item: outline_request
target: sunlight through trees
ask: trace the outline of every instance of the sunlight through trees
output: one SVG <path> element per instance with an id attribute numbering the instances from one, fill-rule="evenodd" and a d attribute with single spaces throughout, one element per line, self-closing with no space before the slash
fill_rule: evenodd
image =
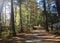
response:
<path id="1" fill-rule="evenodd" d="M 44 28 L 45 30 L 49 32 L 50 31 L 54 31 L 58 32 L 58 31 L 60 27 L 60 23 L 59 25 L 60 19 L 60 14 L 59 16 L 60 12 L 60 1 L 58 0 L 0 0 L 0 35 L 3 36 L 7 36 L 12 35 L 10 36 L 15 36 L 20 33 L 24 33 L 22 32 L 27 33 L 28 33 L 32 31 L 34 27 L 35 29 L 35 26 L 40 26 L 40 29 Z M 58 25 L 55 25 L 56 24 Z"/>

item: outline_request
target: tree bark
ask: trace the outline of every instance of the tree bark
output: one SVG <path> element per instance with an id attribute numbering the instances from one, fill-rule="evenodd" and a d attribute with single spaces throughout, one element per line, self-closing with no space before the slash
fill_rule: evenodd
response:
<path id="1" fill-rule="evenodd" d="M 46 16 L 45 15 L 46 19 L 46 31 L 49 31 L 48 26 L 48 17 L 46 11 L 46 5 L 45 0 L 43 0 L 43 3 L 44 13 Z"/>
<path id="2" fill-rule="evenodd" d="M 60 1 L 58 0 L 56 0 L 56 5 L 58 14 L 60 14 Z"/>
<path id="3" fill-rule="evenodd" d="M 20 29 L 21 27 L 21 32 L 23 32 L 22 20 L 22 14 L 21 5 L 21 1 L 20 4 L 20 27 L 21 25 Z"/>
<path id="4" fill-rule="evenodd" d="M 11 0 L 11 24 L 12 32 L 13 36 L 16 36 L 15 28 L 14 19 L 14 11 L 13 4 L 13 0 Z"/>

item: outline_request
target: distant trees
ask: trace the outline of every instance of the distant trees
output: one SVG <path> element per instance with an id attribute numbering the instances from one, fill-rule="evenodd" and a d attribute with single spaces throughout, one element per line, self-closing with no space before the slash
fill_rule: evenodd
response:
<path id="1" fill-rule="evenodd" d="M 20 15 L 20 31 L 23 32 L 23 28 L 22 19 L 22 2 L 25 0 L 18 0 L 20 11 L 19 9 Z"/>
<path id="2" fill-rule="evenodd" d="M 40 10 L 37 5 L 36 1 L 34 0 L 30 0 L 29 2 L 30 14 L 30 21 L 32 26 L 37 25 L 35 26 L 39 25 L 38 22 L 38 21 L 40 14 L 39 10 L 40 12 Z M 34 5 L 34 6 L 33 7 L 33 5 Z"/>
<path id="3" fill-rule="evenodd" d="M 12 30 L 12 33 L 14 37 L 18 33 L 16 31 L 17 31 L 17 27 L 19 32 L 25 32 L 26 31 L 27 32 L 27 31 L 30 32 L 30 30 L 32 30 L 32 29 L 34 26 L 38 26 L 40 24 L 42 26 L 46 28 L 46 31 L 49 31 L 48 27 L 54 23 L 58 22 L 56 21 L 56 15 L 53 14 L 51 14 L 51 12 L 50 12 L 50 3 L 51 1 L 49 0 L 47 1 L 48 3 L 47 4 L 49 4 L 48 6 L 46 6 L 46 0 L 44 0 L 42 1 L 43 5 L 42 6 L 43 6 L 43 10 L 40 9 L 36 1 L 36 0 L 14 0 L 14 1 L 16 1 L 16 3 L 15 2 L 13 2 L 13 0 L 11 0 L 11 5 L 10 5 L 11 7 L 10 7 L 11 8 L 9 11 L 11 10 L 11 13 L 10 16 L 12 17 L 9 20 L 11 19 L 11 30 Z M 58 3 L 57 3 L 58 1 L 56 0 L 56 5 L 58 6 L 57 9 L 59 14 L 59 9 L 58 9 L 59 8 Z M 1 14 L 0 14 L 0 21 L 1 21 Z M 16 7 L 14 8 L 14 7 Z M 47 10 L 47 9 L 49 9 Z M 14 11 L 14 10 L 16 10 Z M 16 14 L 14 15 L 14 14 Z M 2 18 L 4 18 L 2 17 Z M 6 20 L 8 22 L 8 21 Z M 15 22 L 17 22 L 15 23 Z M 10 2 L 10 1 L 9 1 Z M 48 1 L 49 1 L 49 2 Z M 49 7 L 49 8 L 48 8 Z M 7 11 L 6 11 L 7 12 Z M 1 13 L 1 12 L 0 12 Z M 7 15 L 6 15 L 7 16 Z M 20 24 L 19 23 L 20 23 Z M 4 25 L 4 24 L 3 25 Z M 0 32 L 1 32 L 1 31 Z"/>

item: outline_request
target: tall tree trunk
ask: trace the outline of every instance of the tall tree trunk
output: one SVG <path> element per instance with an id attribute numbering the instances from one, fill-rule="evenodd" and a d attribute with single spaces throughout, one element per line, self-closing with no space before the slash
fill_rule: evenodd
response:
<path id="1" fill-rule="evenodd" d="M 57 22 L 59 22 L 60 16 L 60 0 L 54 0 L 56 1 L 57 13 L 58 11 L 57 18 Z M 57 25 L 58 25 L 58 24 L 57 23 Z M 58 31 L 58 28 L 57 29 Z"/>
<path id="2" fill-rule="evenodd" d="M 6 26 L 6 3 L 5 5 L 5 10 L 4 21 L 4 26 Z"/>
<path id="3" fill-rule="evenodd" d="M 29 26 L 28 25 L 29 22 L 28 18 L 29 20 L 29 15 L 27 15 L 27 31 L 30 32 Z M 27 5 L 26 3 L 27 8 L 26 9 L 28 14 L 29 9 L 28 11 L 28 9 L 29 5 L 28 7 L 29 3 L 29 0 L 27 0 Z"/>
<path id="4" fill-rule="evenodd" d="M 60 0 L 56 0 L 56 5 L 58 14 L 60 15 Z"/>
<path id="5" fill-rule="evenodd" d="M 20 27 L 21 25 L 20 29 L 21 27 L 21 32 L 23 32 L 22 20 L 22 14 L 21 5 L 21 1 L 20 4 Z"/>
<path id="6" fill-rule="evenodd" d="M 49 31 L 48 26 L 48 17 L 46 11 L 46 4 L 45 0 L 43 0 L 43 1 L 44 13 L 46 16 L 46 31 Z"/>
<path id="7" fill-rule="evenodd" d="M 1 35 L 2 29 L 2 25 L 1 14 L 3 9 L 4 1 L 2 0 L 0 0 L 1 1 L 0 10 L 0 37 Z"/>
<path id="8" fill-rule="evenodd" d="M 50 4 L 51 0 L 47 0 L 48 2 L 48 9 L 49 15 L 52 15 L 50 9 Z M 53 32 L 53 21 L 51 21 L 51 29 Z M 54 18 L 50 17 L 51 20 Z"/>
<path id="9" fill-rule="evenodd" d="M 14 19 L 14 11 L 13 4 L 13 0 L 11 0 L 11 24 L 12 32 L 13 36 L 16 36 L 15 28 Z"/>

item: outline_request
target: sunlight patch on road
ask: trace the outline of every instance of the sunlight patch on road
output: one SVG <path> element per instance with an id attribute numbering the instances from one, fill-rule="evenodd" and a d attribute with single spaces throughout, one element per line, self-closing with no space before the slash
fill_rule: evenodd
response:
<path id="1" fill-rule="evenodd" d="M 37 39 L 39 40 L 36 39 L 34 40 L 27 40 L 24 42 L 39 42 L 43 40 Z"/>

